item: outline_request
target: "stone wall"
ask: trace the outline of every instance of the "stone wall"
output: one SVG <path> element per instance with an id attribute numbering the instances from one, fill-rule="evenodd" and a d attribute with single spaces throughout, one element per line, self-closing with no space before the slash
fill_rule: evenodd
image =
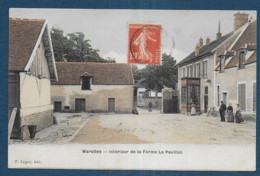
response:
<path id="1" fill-rule="evenodd" d="M 156 99 L 155 97 L 145 98 L 137 97 L 137 106 L 140 107 L 148 107 L 149 103 L 152 102 L 153 106 L 153 107 L 158 108 L 160 108 L 162 105 L 162 99 L 161 97 Z"/>
<path id="2" fill-rule="evenodd" d="M 35 125 L 37 126 L 36 131 L 40 131 L 40 130 L 52 125 L 53 123 L 53 110 L 47 110 L 49 111 L 45 111 L 36 113 L 21 117 L 21 127 L 25 126 L 26 125 Z"/>

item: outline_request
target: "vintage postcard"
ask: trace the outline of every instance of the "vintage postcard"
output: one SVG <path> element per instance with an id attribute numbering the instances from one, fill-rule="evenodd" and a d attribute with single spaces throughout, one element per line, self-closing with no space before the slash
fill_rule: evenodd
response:
<path id="1" fill-rule="evenodd" d="M 9 13 L 9 61 L 8 84 L 8 168 L 60 169 L 177 170 L 226 171 L 256 171 L 256 78 L 257 56 L 256 46 L 257 32 L 257 11 L 161 10 L 119 10 L 79 9 L 40 9 L 10 8 Z"/>

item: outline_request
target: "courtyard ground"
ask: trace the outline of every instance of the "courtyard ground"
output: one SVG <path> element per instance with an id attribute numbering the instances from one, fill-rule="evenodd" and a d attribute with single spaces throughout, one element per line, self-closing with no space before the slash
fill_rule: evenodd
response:
<path id="1" fill-rule="evenodd" d="M 216 144 L 235 145 L 254 144 L 256 139 L 256 123 L 254 118 L 245 118 L 245 122 L 239 124 L 235 123 L 221 122 L 218 117 L 209 117 L 204 114 L 197 116 L 191 116 L 179 114 L 162 114 L 157 110 L 149 113 L 146 109 L 138 109 L 139 115 L 129 114 L 121 114 L 107 113 L 103 114 L 87 113 L 55 113 L 58 123 L 57 125 L 53 125 L 37 133 L 36 134 L 34 139 L 28 141 L 10 140 L 9 143 L 50 144 L 64 144 L 69 143 L 92 144 L 127 144 L 150 143 L 188 144 Z"/>
<path id="2" fill-rule="evenodd" d="M 140 143 L 162 143 L 185 144 L 217 144 L 236 145 L 251 144 L 255 143 L 256 137 L 256 122 L 251 119 L 239 124 L 237 123 L 220 122 L 219 117 L 209 117 L 203 114 L 199 116 L 190 116 L 179 114 L 162 114 L 158 111 L 149 112 L 144 109 L 138 109 L 140 115 L 124 114 L 106 114 L 93 116 L 79 132 L 71 142 L 74 143 L 91 144 L 102 144 L 125 143 L 129 144 Z"/>

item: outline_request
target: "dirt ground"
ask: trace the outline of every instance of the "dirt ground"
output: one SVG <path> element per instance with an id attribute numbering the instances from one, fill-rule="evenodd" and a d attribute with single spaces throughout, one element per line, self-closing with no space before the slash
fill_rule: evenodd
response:
<path id="1" fill-rule="evenodd" d="M 92 144 L 109 144 L 113 143 L 122 144 L 129 144 L 144 143 L 148 143 L 145 141 L 140 139 L 136 136 L 132 134 L 123 132 L 122 130 L 118 130 L 107 128 L 103 128 L 100 124 L 100 120 L 99 115 L 95 117 L 90 119 L 88 122 L 80 131 L 71 142 L 73 143 Z"/>
<path id="2" fill-rule="evenodd" d="M 35 138 L 31 140 L 24 141 L 18 140 L 10 140 L 8 144 L 65 144 L 69 143 L 90 144 L 129 144 L 152 143 L 188 144 L 215 144 L 234 145 L 255 144 L 256 140 L 256 124 L 255 120 L 246 120 L 242 124 L 224 122 L 220 122 L 219 117 L 209 117 L 205 115 L 195 116 L 190 116 L 179 114 L 162 114 L 158 111 L 149 112 L 144 109 L 138 109 L 140 115 L 128 114 L 116 114 L 74 113 L 55 113 L 58 123 L 36 133 Z"/>
<path id="3" fill-rule="evenodd" d="M 194 116 L 190 116 L 179 114 L 162 114 L 158 111 L 148 112 L 147 110 L 139 109 L 139 115 L 127 114 L 106 114 L 93 116 L 79 132 L 71 142 L 73 143 L 90 144 L 115 144 L 152 143 L 197 144 L 220 144 L 233 145 L 254 144 L 256 140 L 256 121 L 246 121 L 240 124 L 236 123 L 220 122 L 220 119 L 216 117 L 207 117 L 206 115 Z"/>

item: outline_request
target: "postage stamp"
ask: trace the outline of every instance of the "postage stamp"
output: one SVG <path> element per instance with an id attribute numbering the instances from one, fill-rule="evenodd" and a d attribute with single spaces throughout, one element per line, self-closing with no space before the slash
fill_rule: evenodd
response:
<path id="1" fill-rule="evenodd" d="M 141 64 L 150 64 L 159 65 L 160 63 L 160 56 L 161 50 L 160 52 L 161 38 L 161 25 L 143 24 L 129 24 L 129 43 L 128 50 L 129 48 L 128 57 L 128 63 Z"/>

